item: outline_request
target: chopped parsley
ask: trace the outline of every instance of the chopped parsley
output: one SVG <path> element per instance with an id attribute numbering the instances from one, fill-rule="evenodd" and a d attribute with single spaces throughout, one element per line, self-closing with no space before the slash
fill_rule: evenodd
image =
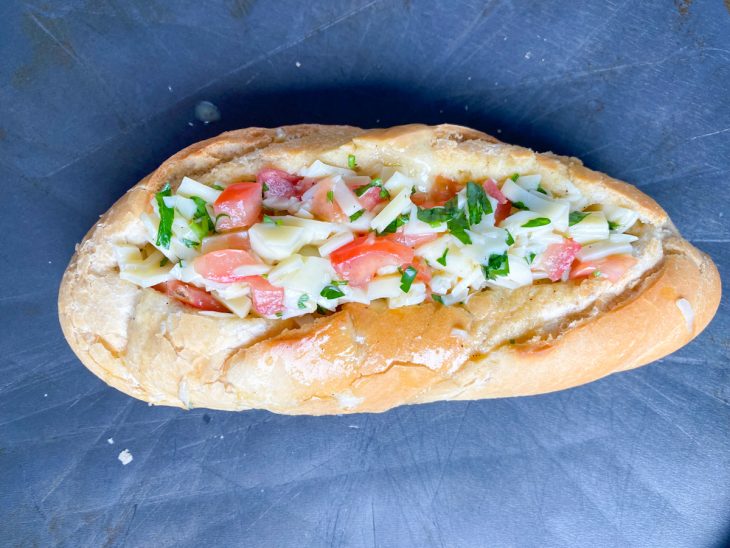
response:
<path id="1" fill-rule="evenodd" d="M 418 271 L 412 266 L 408 266 L 407 268 L 403 269 L 398 268 L 401 273 L 401 281 L 400 288 L 404 293 L 408 293 L 411 287 L 413 282 L 417 275 Z"/>
<path id="2" fill-rule="evenodd" d="M 283 225 L 283 221 L 280 219 L 266 215 L 264 215 L 263 218 L 263 222 L 267 224 Z"/>
<path id="3" fill-rule="evenodd" d="M 538 227 L 543 226 L 550 224 L 550 219 L 543 217 L 539 217 L 532 219 L 521 225 L 521 227 L 528 228 Z"/>
<path id="4" fill-rule="evenodd" d="M 532 264 L 536 256 L 536 253 L 532 252 L 531 252 L 526 259 L 526 260 L 528 264 Z"/>
<path id="5" fill-rule="evenodd" d="M 355 194 L 359 197 L 366 193 L 369 189 L 374 188 L 380 188 L 379 195 L 381 199 L 389 199 L 390 195 L 389 191 L 383 187 L 382 178 L 373 178 L 370 183 L 361 186 L 355 189 Z"/>
<path id="6" fill-rule="evenodd" d="M 223 191 L 224 189 L 224 187 L 220 185 L 216 184 L 213 184 L 212 187 L 213 188 L 216 190 Z"/>
<path id="7" fill-rule="evenodd" d="M 505 276 L 509 274 L 509 265 L 507 253 L 500 255 L 494 254 L 490 255 L 487 265 L 481 265 L 485 276 L 488 280 L 494 280 L 499 276 Z"/>
<path id="8" fill-rule="evenodd" d="M 513 181 L 515 182 L 519 179 L 520 175 L 517 173 L 515 173 L 508 177 Z"/>
<path id="9" fill-rule="evenodd" d="M 169 250 L 172 234 L 172 225 L 174 217 L 174 209 L 165 205 L 164 198 L 172 195 L 170 184 L 166 183 L 162 189 L 156 193 L 156 200 L 160 217 L 160 221 L 156 241 L 156 245 Z"/>
<path id="10" fill-rule="evenodd" d="M 159 262 L 159 266 L 162 267 L 168 264 L 169 260 L 167 257 L 165 257 Z"/>
<path id="11" fill-rule="evenodd" d="M 457 214 L 452 218 L 447 221 L 447 226 L 452 235 L 465 244 L 471 244 L 472 242 L 470 237 L 466 231 L 470 226 L 463 210 L 458 210 Z"/>
<path id="12" fill-rule="evenodd" d="M 580 223 L 584 218 L 588 216 L 589 213 L 586 213 L 578 211 L 574 211 L 569 214 L 569 226 L 573 226 L 576 224 Z"/>
<path id="13" fill-rule="evenodd" d="M 619 223 L 614 222 L 612 221 L 608 221 L 608 226 L 610 231 L 614 231 L 615 230 L 619 227 Z"/>
<path id="14" fill-rule="evenodd" d="M 343 291 L 334 285 L 331 284 L 324 287 L 320 293 L 321 296 L 331 300 L 336 299 L 345 295 Z"/>
<path id="15" fill-rule="evenodd" d="M 357 164 L 355 155 L 351 154 L 349 155 L 348 156 L 348 165 L 349 169 L 354 170 L 357 168 Z"/>
<path id="16" fill-rule="evenodd" d="M 409 219 L 409 214 L 401 214 L 389 224 L 380 232 L 378 234 L 382 234 L 395 233 L 399 227 L 404 225 Z"/>
<path id="17" fill-rule="evenodd" d="M 364 213 L 365 210 L 364 209 L 360 209 L 349 217 L 350 221 L 353 222 L 360 218 Z"/>
<path id="18" fill-rule="evenodd" d="M 449 249 L 450 248 L 446 247 L 443 253 L 436 261 L 442 265 L 445 266 L 447 265 L 447 255 L 449 251 Z"/>
<path id="19" fill-rule="evenodd" d="M 329 190 L 326 194 L 326 198 L 329 203 L 333 203 L 334 199 L 334 192 L 333 190 Z"/>
<path id="20" fill-rule="evenodd" d="M 514 201 L 516 202 L 512 202 L 512 207 L 513 207 L 520 210 L 529 210 L 529 208 L 521 201 Z"/>
<path id="21" fill-rule="evenodd" d="M 536 191 L 541 193 L 545 195 L 547 195 L 548 194 L 546 190 L 540 185 L 542 184 L 538 184 Z"/>
<path id="22" fill-rule="evenodd" d="M 200 242 L 184 238 L 183 237 L 182 242 L 186 247 L 190 248 L 194 248 L 200 245 Z"/>
<path id="23" fill-rule="evenodd" d="M 477 184 L 472 181 L 468 181 L 466 188 L 467 208 L 468 212 L 469 224 L 472 225 L 478 224 L 481 220 L 483 214 L 488 214 L 493 212 L 491 204 L 482 186 Z"/>
<path id="24" fill-rule="evenodd" d="M 306 308 L 306 304 L 309 300 L 309 295 L 305 293 L 298 298 L 297 305 L 299 309 L 304 309 Z"/>
<path id="25" fill-rule="evenodd" d="M 507 234 L 506 240 L 506 244 L 509 246 L 513 245 L 515 242 L 515 241 L 512 235 L 509 231 L 510 230 L 506 230 Z"/>
<path id="26" fill-rule="evenodd" d="M 269 186 L 265 183 L 263 183 L 262 186 L 262 192 L 264 193 L 268 191 L 269 190 Z"/>
<path id="27" fill-rule="evenodd" d="M 459 211 L 457 206 L 458 202 L 456 196 L 445 203 L 444 206 L 425 209 L 419 207 L 417 210 L 417 218 L 422 221 L 434 226 L 447 222 L 455 216 Z"/>
<path id="28" fill-rule="evenodd" d="M 433 301 L 437 302 L 443 305 L 444 304 L 442 296 L 434 293 L 435 294 L 431 294 Z"/>

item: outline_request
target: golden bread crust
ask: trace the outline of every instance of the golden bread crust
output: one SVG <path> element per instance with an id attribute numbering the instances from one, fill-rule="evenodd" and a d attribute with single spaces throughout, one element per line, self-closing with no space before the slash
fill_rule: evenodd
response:
<path id="1" fill-rule="evenodd" d="M 571 387 L 658 359 L 687 343 L 708 325 L 720 302 L 720 278 L 712 261 L 680 237 L 665 213 L 653 200 L 634 187 L 584 167 L 579 160 L 505 144 L 481 132 L 455 125 L 412 125 L 369 131 L 347 126 L 299 125 L 273 129 L 253 128 L 229 132 L 191 146 L 174 155 L 122 197 L 84 238 L 66 271 L 59 292 L 59 317 L 66 339 L 84 364 L 105 382 L 130 395 L 156 404 L 236 410 L 258 408 L 289 414 L 327 414 L 383 411 L 398 405 L 450 399 L 470 399 L 535 394 Z M 364 169 L 377 163 L 396 163 L 408 173 L 463 178 L 504 177 L 516 171 L 542 173 L 545 186 L 558 191 L 573 185 L 594 202 L 628 206 L 638 212 L 643 227 L 638 264 L 618 283 L 589 279 L 580 284 L 537 284 L 512 291 L 496 289 L 478 293 L 464 306 L 445 307 L 431 303 L 391 310 L 381 305 L 346 304 L 339 312 L 301 325 L 291 320 L 221 318 L 202 315 L 151 289 L 142 289 L 119 278 L 113 253 L 115 243 L 143 244 L 145 236 L 139 218 L 153 194 L 169 181 L 175 187 L 185 174 L 207 183 L 240 179 L 270 165 L 294 172 L 317 159 L 343 167 L 353 152 Z M 691 314 L 678 305 L 681 298 L 687 301 Z"/>

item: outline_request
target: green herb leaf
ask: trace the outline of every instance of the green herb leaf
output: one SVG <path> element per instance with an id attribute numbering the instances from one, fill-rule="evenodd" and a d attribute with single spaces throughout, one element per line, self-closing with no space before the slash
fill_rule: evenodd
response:
<path id="1" fill-rule="evenodd" d="M 520 210 L 529 210 L 529 208 L 521 201 L 515 201 L 517 202 L 512 202 L 512 207 L 513 207 Z"/>
<path id="2" fill-rule="evenodd" d="M 569 214 L 569 226 L 573 226 L 576 224 L 580 223 L 588 214 L 583 212 L 578 211 L 574 211 Z"/>
<path id="3" fill-rule="evenodd" d="M 326 198 L 329 203 L 333 203 L 334 199 L 334 192 L 333 190 L 329 190 L 326 194 Z"/>
<path id="4" fill-rule="evenodd" d="M 275 315 L 278 319 L 279 318 L 283 317 L 283 313 L 280 311 L 278 312 L 276 312 Z"/>
<path id="5" fill-rule="evenodd" d="M 297 305 L 299 309 L 304 309 L 306 308 L 306 304 L 309 300 L 309 295 L 305 293 L 298 298 Z"/>
<path id="6" fill-rule="evenodd" d="M 262 192 L 264 193 L 268 191 L 269 189 L 268 185 L 265 183 L 263 183 L 262 186 Z"/>
<path id="7" fill-rule="evenodd" d="M 169 260 L 167 257 L 165 257 L 159 262 L 159 266 L 162 267 L 168 264 Z"/>
<path id="8" fill-rule="evenodd" d="M 327 314 L 331 312 L 320 305 L 318 303 L 317 307 L 316 312 L 323 315 Z"/>
<path id="9" fill-rule="evenodd" d="M 536 256 L 536 253 L 532 252 L 531 252 L 526 259 L 528 263 L 528 264 L 532 264 Z"/>
<path id="10" fill-rule="evenodd" d="M 413 282 L 417 275 L 418 271 L 412 266 L 409 266 L 403 270 L 399 269 L 401 273 L 401 281 L 400 288 L 404 293 L 408 293 L 411 287 Z"/>
<path id="11" fill-rule="evenodd" d="M 538 184 L 538 186 L 536 190 L 541 193 L 546 195 L 548 194 L 546 190 L 540 185 L 542 184 Z"/>
<path id="12" fill-rule="evenodd" d="M 211 187 L 217 190 L 222 191 L 224 190 L 224 187 L 220 185 L 216 184 L 215 184 Z"/>
<path id="13" fill-rule="evenodd" d="M 441 257 L 439 257 L 436 261 L 442 265 L 445 266 L 447 265 L 447 255 L 449 251 L 449 250 L 448 246 L 444 251 Z"/>
<path id="14" fill-rule="evenodd" d="M 543 226 L 550 224 L 550 219 L 543 217 L 538 217 L 533 219 L 532 219 L 521 225 L 521 227 L 528 228 Z"/>
<path id="15" fill-rule="evenodd" d="M 328 299 L 336 299 L 344 296 L 344 292 L 334 285 L 327 285 L 321 291 L 320 295 Z"/>
<path id="16" fill-rule="evenodd" d="M 471 244 L 472 242 L 470 237 L 465 231 L 469 228 L 469 224 L 467 220 L 466 215 L 463 210 L 459 210 L 457 215 L 447 221 L 448 230 L 458 239 L 465 244 Z"/>
<path id="17" fill-rule="evenodd" d="M 602 276 L 602 272 L 599 270 L 595 270 L 592 275 L 597 278 Z"/>
<path id="18" fill-rule="evenodd" d="M 186 247 L 190 248 L 194 248 L 200 245 L 200 242 L 184 238 L 183 240 L 182 238 L 182 242 Z"/>
<path id="19" fill-rule="evenodd" d="M 378 233 L 379 235 L 391 233 L 395 233 L 399 227 L 404 225 L 409 219 L 409 214 L 401 214 L 395 219 L 380 232 Z"/>
<path id="20" fill-rule="evenodd" d="M 500 255 L 494 254 L 490 255 L 487 265 L 481 265 L 485 276 L 488 280 L 494 280 L 499 276 L 505 276 L 509 274 L 509 265 L 507 253 Z"/>
<path id="21" fill-rule="evenodd" d="M 165 205 L 163 197 L 170 197 L 172 194 L 170 184 L 166 183 L 163 189 L 156 193 L 156 200 L 160 217 L 160 221 L 156 241 L 156 245 L 164 248 L 169 249 L 172 233 L 172 225 L 174 217 L 174 209 Z"/>
<path id="22" fill-rule="evenodd" d="M 363 215 L 365 210 L 363 209 L 362 209 L 352 214 L 349 218 L 351 222 L 353 222 L 360 218 Z"/>
<path id="23" fill-rule="evenodd" d="M 389 191 L 383 187 L 382 186 L 379 193 L 379 197 L 384 200 L 388 200 L 391 196 Z"/>
<path id="24" fill-rule="evenodd" d="M 346 280 L 332 280 L 331 283 L 332 285 L 337 286 L 344 286 L 348 285 L 349 282 Z"/>
<path id="25" fill-rule="evenodd" d="M 380 188 L 379 194 L 381 198 L 386 199 L 390 199 L 390 193 L 383 187 L 381 178 L 373 178 L 370 183 L 361 186 L 355 189 L 354 191 L 357 196 L 360 197 L 366 193 L 370 189 L 375 187 Z"/>
<path id="26" fill-rule="evenodd" d="M 619 223 L 608 221 L 608 226 L 610 231 L 616 230 L 619 226 Z"/>
<path id="27" fill-rule="evenodd" d="M 439 303 L 443 305 L 444 304 L 442 296 L 437 294 L 431 294 L 431 296 L 434 301 Z"/>
<path id="28" fill-rule="evenodd" d="M 512 181 L 516 182 L 520 176 L 519 175 L 518 173 L 514 173 L 509 177 Z"/>
<path id="29" fill-rule="evenodd" d="M 458 204 L 458 199 L 455 197 L 445 203 L 443 207 L 437 207 L 426 209 L 417 208 L 417 218 L 434 226 L 442 223 L 447 222 L 459 213 Z"/>
<path id="30" fill-rule="evenodd" d="M 482 215 L 492 213 L 492 207 L 482 186 L 472 181 L 467 182 L 466 191 L 468 216 L 470 225 L 478 224 L 482 220 Z"/>
<path id="31" fill-rule="evenodd" d="M 349 155 L 348 156 L 348 165 L 349 169 L 353 170 L 357 168 L 356 158 L 355 155 L 351 154 Z"/>
<path id="32" fill-rule="evenodd" d="M 278 226 L 282 225 L 283 221 L 280 219 L 266 215 L 264 215 L 263 218 L 263 222 L 267 224 L 274 224 Z"/>
<path id="33" fill-rule="evenodd" d="M 511 233 L 510 233 L 508 229 L 507 232 L 506 244 L 509 246 L 513 245 L 515 242 L 515 241 Z"/>

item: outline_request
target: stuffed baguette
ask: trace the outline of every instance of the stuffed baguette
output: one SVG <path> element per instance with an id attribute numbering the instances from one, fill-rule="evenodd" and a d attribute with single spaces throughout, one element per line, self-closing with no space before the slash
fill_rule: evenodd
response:
<path id="1" fill-rule="evenodd" d="M 152 404 L 236 410 L 259 408 L 290 414 L 329 414 L 382 411 L 402 404 L 536 394 L 575 386 L 656 360 L 687 343 L 708 324 L 719 304 L 721 282 L 713 262 L 680 237 L 663 209 L 636 188 L 586 168 L 576 159 L 536 153 L 464 127 L 414 125 L 369 131 L 343 126 L 300 125 L 273 129 L 252 128 L 227 133 L 181 150 L 123 196 L 84 238 L 64 275 L 59 296 L 59 315 L 64 334 L 83 363 L 108 384 Z"/>

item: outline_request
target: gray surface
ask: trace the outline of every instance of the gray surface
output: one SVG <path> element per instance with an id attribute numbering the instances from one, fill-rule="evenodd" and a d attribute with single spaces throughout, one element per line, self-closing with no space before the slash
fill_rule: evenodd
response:
<path id="1" fill-rule="evenodd" d="M 0 144 L 4 232 L 0 278 L 0 544 L 10 546 L 204 546 L 720 546 L 730 541 L 730 317 L 726 300 L 711 327 L 691 345 L 654 365 L 565 392 L 538 397 L 402 408 L 383 415 L 295 419 L 257 411 L 238 414 L 153 408 L 109 389 L 84 369 L 65 344 L 57 324 L 55 302 L 58 282 L 75 244 L 103 211 L 134 182 L 181 146 L 230 128 L 310 121 L 377 126 L 411 121 L 464 123 L 500 135 L 504 140 L 582 157 L 587 164 L 637 184 L 668 210 L 683 233 L 715 258 L 728 284 L 730 229 L 725 215 L 730 201 L 730 13 L 720 0 L 616 2 L 321 2 L 303 13 L 303 3 L 242 0 L 227 2 L 110 1 L 0 3 Z M 222 121 L 206 126 L 193 119 L 194 105 L 206 99 L 220 106 Z M 123 467 L 116 456 L 127 447 L 135 459 Z"/>

